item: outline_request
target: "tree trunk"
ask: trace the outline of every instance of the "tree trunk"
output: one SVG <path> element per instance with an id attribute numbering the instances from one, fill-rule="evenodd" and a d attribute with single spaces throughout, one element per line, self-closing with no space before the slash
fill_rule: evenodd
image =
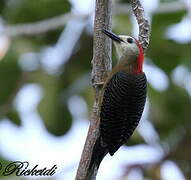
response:
<path id="1" fill-rule="evenodd" d="M 99 106 L 100 102 L 99 101 L 101 93 L 102 85 L 102 84 L 107 76 L 107 72 L 111 69 L 111 40 L 105 36 L 102 32 L 103 28 L 107 29 L 111 29 L 112 0 L 96 0 L 95 16 L 94 25 L 94 37 L 92 67 L 92 85 L 94 89 L 95 95 L 95 100 L 93 108 L 90 119 L 90 125 L 85 145 L 82 154 L 81 158 L 76 177 L 76 180 L 81 180 L 95 179 L 96 177 L 97 172 L 87 172 L 89 167 L 90 161 L 92 154 L 93 147 L 98 137 L 99 131 L 98 127 L 99 123 Z M 90 175 L 92 176 L 87 179 L 87 174 L 92 174 Z"/>

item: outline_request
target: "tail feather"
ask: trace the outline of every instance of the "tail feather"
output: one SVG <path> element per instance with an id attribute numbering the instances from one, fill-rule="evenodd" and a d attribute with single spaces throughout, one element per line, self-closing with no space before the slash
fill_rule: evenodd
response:
<path id="1" fill-rule="evenodd" d="M 102 141 L 101 137 L 99 137 L 96 142 L 94 146 L 92 156 L 90 162 L 88 173 L 88 177 L 87 180 L 93 180 L 92 177 L 94 177 L 94 173 L 96 173 L 96 175 L 101 162 L 105 156 L 108 152 L 107 146 L 105 145 L 104 144 Z"/>

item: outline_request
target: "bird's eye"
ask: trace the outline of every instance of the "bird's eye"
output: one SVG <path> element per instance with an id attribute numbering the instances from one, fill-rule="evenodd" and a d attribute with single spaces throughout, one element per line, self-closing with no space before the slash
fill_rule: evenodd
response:
<path id="1" fill-rule="evenodd" d="M 131 44 L 133 43 L 133 39 L 131 38 L 127 38 L 127 42 Z"/>

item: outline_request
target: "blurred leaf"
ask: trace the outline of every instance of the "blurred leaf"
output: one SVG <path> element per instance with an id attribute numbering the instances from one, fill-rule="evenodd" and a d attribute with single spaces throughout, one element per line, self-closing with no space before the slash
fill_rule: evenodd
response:
<path id="1" fill-rule="evenodd" d="M 70 10 L 70 5 L 68 1 L 66 0 L 37 0 L 39 1 L 33 0 L 22 0 L 18 1 L 14 0 L 11 0 L 9 3 L 9 7 L 8 5 L 6 9 L 4 9 L 4 17 L 8 22 L 10 24 L 19 23 L 23 23 L 28 22 L 26 23 L 37 21 L 55 16 L 62 14 Z"/>
<path id="2" fill-rule="evenodd" d="M 28 37 L 29 40 L 37 44 L 41 45 L 45 46 L 44 45 L 46 46 L 50 44 L 51 45 L 55 44 L 59 38 L 61 33 L 62 33 L 63 29 L 63 28 L 63 27 L 56 30 L 48 32 L 43 34 L 39 34 L 38 36 L 34 37 Z"/>
<path id="3" fill-rule="evenodd" d="M 154 15 L 153 19 L 152 28 L 151 39 L 149 47 L 147 54 L 154 62 L 157 65 L 162 69 L 169 74 L 180 62 L 181 60 L 182 50 L 184 50 L 184 46 L 181 45 L 169 40 L 166 40 L 165 35 L 167 28 L 168 27 L 173 24 L 176 23 L 180 22 L 180 21 L 185 14 L 187 12 L 185 11 L 181 12 L 179 12 L 168 14 L 160 14 Z"/>
<path id="4" fill-rule="evenodd" d="M 66 102 L 64 103 L 62 102 L 61 97 L 61 89 L 59 89 L 63 86 L 60 86 L 62 82 L 57 76 L 53 76 L 46 74 L 42 74 L 42 76 L 40 80 L 43 85 L 44 91 L 44 96 L 39 105 L 38 109 L 41 116 L 44 121 L 46 127 L 49 132 L 57 136 L 60 136 L 64 134 L 70 129 L 72 122 L 72 117 L 66 104 Z"/>
<path id="5" fill-rule="evenodd" d="M 149 92 L 150 93 L 151 105 L 151 111 L 150 116 L 153 121 L 155 124 L 158 131 L 159 132 L 162 139 L 166 138 L 173 131 L 184 124 L 190 121 L 191 115 L 190 106 L 191 108 L 191 101 L 189 96 L 187 92 L 182 88 L 171 84 L 170 88 L 164 93 L 160 93 L 151 89 Z"/>
<path id="6" fill-rule="evenodd" d="M 1 164 L 2 165 L 2 169 L 3 168 L 9 164 L 11 162 L 9 161 L 0 155 L 0 177 L 1 179 L 4 178 L 1 168 Z M 10 176 L 11 178 L 11 175 Z"/>
<path id="7" fill-rule="evenodd" d="M 13 110 L 9 112 L 5 115 L 9 118 L 7 119 L 9 119 L 15 124 L 19 126 L 21 125 L 21 121 L 19 113 L 15 110 Z"/>
<path id="8" fill-rule="evenodd" d="M 5 1 L 7 0 L 1 0 L 0 7 L 0 13 L 2 13 L 2 12 L 5 7 Z"/>
<path id="9" fill-rule="evenodd" d="M 18 82 L 20 81 L 22 74 L 20 67 L 18 65 L 17 60 L 17 56 L 14 51 L 10 50 L 4 58 L 0 63 L 0 101 L 0 109 L 2 105 L 7 103 L 12 96 L 16 95 L 16 93 L 18 86 Z"/>

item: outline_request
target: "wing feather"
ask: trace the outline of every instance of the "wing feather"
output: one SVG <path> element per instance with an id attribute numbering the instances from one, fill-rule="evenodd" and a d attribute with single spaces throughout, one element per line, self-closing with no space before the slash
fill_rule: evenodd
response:
<path id="1" fill-rule="evenodd" d="M 112 155 L 117 151 L 119 147 L 127 141 L 137 126 L 141 117 L 144 108 L 146 97 L 146 88 L 147 84 L 146 77 L 144 73 L 140 74 L 132 74 L 125 72 L 121 71 L 116 73 L 107 83 L 105 87 L 100 114 L 100 132 L 102 139 L 107 145 L 108 151 Z"/>

